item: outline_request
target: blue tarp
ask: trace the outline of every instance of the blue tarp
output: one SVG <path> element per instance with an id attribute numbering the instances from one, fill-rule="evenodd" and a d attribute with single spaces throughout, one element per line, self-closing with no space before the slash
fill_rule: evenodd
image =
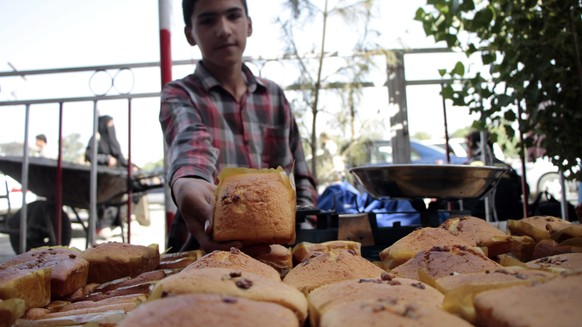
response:
<path id="1" fill-rule="evenodd" d="M 318 208 L 322 210 L 333 210 L 338 213 L 358 213 L 363 212 L 368 213 L 372 212 L 376 213 L 376 218 L 378 227 L 390 227 L 396 222 L 400 222 L 401 226 L 420 225 L 420 214 L 413 207 L 409 200 L 400 200 L 383 198 L 377 200 L 367 193 L 358 191 L 355 187 L 346 181 L 342 181 L 334 183 L 327 187 L 319 197 L 318 204 Z"/>

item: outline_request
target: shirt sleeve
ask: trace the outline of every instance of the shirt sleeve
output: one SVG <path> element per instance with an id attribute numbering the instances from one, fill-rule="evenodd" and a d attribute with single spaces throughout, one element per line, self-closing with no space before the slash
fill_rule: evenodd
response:
<path id="1" fill-rule="evenodd" d="M 294 168 L 294 173 L 297 197 L 297 204 L 299 205 L 316 206 L 318 195 L 316 189 L 316 182 L 310 171 L 306 161 L 299 131 L 294 115 L 291 113 L 290 140 L 290 147 L 295 161 Z"/>
<path id="2" fill-rule="evenodd" d="M 211 137 L 206 127 L 202 122 L 200 114 L 192 99 L 194 90 L 188 90 L 184 87 L 176 83 L 170 83 L 163 88 L 160 113 L 160 122 L 167 147 L 169 162 L 168 179 L 170 187 L 180 177 L 194 177 L 204 179 L 213 183 L 219 150 L 212 146 Z"/>

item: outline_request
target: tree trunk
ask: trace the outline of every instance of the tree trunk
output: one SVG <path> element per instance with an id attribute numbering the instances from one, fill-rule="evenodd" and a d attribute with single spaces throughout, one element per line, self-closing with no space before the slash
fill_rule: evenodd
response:
<path id="1" fill-rule="evenodd" d="M 312 112 L 313 116 L 312 125 L 311 144 L 312 152 L 312 172 L 313 176 L 317 176 L 317 151 L 318 147 L 317 140 L 316 117 L 317 119 L 318 108 L 319 92 L 321 88 L 321 80 L 323 61 L 325 53 L 325 48 L 326 32 L 328 13 L 328 1 L 326 0 L 324 9 L 323 14 L 323 24 L 322 33 L 321 50 L 319 58 L 319 65 L 318 70 L 317 77 L 314 89 L 314 100 L 312 104 Z"/>

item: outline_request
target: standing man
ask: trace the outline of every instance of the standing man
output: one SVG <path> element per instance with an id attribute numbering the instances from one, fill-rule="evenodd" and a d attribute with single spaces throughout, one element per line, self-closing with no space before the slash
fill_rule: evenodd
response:
<path id="1" fill-rule="evenodd" d="M 194 74 L 167 84 L 163 91 L 161 102 L 160 121 L 169 153 L 169 164 L 168 179 L 173 199 L 177 206 L 178 212 L 174 224 L 184 221 L 189 232 L 203 250 L 228 249 L 233 246 L 240 247 L 240 242 L 217 243 L 211 239 L 212 222 L 217 176 L 224 167 L 276 168 L 280 166 L 288 172 L 294 172 L 297 194 L 297 205 L 315 205 L 317 198 L 314 180 L 307 166 L 296 121 L 282 89 L 274 82 L 255 76 L 242 61 L 247 39 L 252 34 L 253 28 L 248 12 L 246 0 L 182 0 L 182 6 L 185 25 L 184 32 L 190 46 L 198 46 L 202 54 L 202 60 L 197 64 Z"/>

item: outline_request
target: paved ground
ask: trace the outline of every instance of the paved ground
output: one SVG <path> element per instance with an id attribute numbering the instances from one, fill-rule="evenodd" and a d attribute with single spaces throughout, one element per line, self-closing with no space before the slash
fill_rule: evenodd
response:
<path id="1" fill-rule="evenodd" d="M 150 226 L 142 226 L 135 221 L 132 222 L 131 229 L 131 235 L 130 240 L 132 244 L 147 245 L 154 243 L 158 243 L 161 252 L 165 251 L 165 214 L 164 207 L 159 204 L 149 204 L 151 222 Z M 72 225 L 73 231 L 70 246 L 75 247 L 82 250 L 86 249 L 86 239 L 85 234 L 80 224 L 74 223 Z M 9 238 L 8 234 L 0 234 L 0 263 L 16 255 L 10 244 Z M 110 241 L 122 241 L 120 230 L 122 229 L 118 228 L 113 231 L 112 236 L 102 240 L 98 240 L 98 243 Z"/>

